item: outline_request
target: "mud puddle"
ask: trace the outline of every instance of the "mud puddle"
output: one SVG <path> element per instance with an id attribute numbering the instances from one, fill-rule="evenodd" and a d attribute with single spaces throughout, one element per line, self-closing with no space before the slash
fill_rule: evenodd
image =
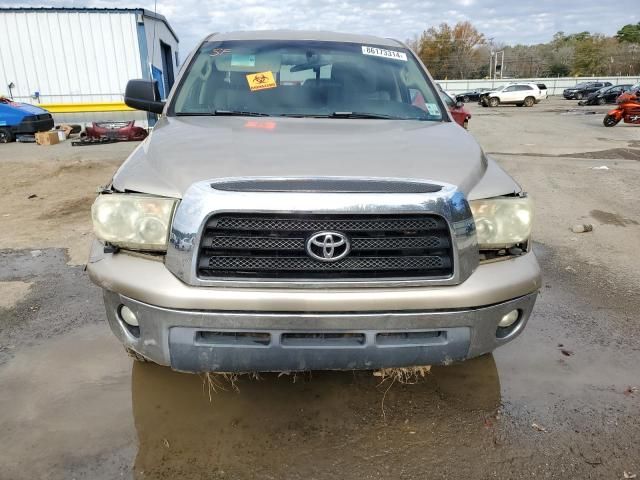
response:
<path id="1" fill-rule="evenodd" d="M 0 460 L 5 478 L 160 478 L 424 478 L 425 464 L 434 476 L 486 478 L 499 471 L 498 478 L 515 478 L 523 468 L 544 471 L 549 465 L 575 472 L 592 472 L 595 467 L 582 459 L 597 459 L 600 474 L 634 462 L 630 449 L 637 449 L 637 443 L 628 443 L 626 454 L 620 443 L 637 441 L 638 394 L 624 391 L 637 372 L 626 357 L 616 358 L 602 349 L 583 346 L 549 324 L 544 303 L 535 322 L 519 341 L 489 355 L 452 366 L 433 368 L 430 376 L 412 385 L 382 383 L 369 372 L 319 372 L 294 376 L 262 375 L 259 380 L 240 378 L 235 388 L 221 380 L 215 392 L 209 392 L 202 376 L 177 373 L 161 366 L 130 361 L 105 325 L 90 325 L 40 346 L 24 350 L 0 371 L 0 445 Z M 566 358 L 556 346 L 556 337 L 576 352 Z"/>

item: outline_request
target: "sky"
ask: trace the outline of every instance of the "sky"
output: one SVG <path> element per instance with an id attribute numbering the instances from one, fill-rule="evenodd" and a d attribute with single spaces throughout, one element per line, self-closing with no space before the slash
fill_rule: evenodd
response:
<path id="1" fill-rule="evenodd" d="M 640 2 L 636 0 L 617 0 L 614 5 L 604 0 L 381 0 L 217 0 L 208 2 L 201 0 L 157 0 L 157 12 L 165 16 L 180 38 L 180 49 L 183 58 L 206 35 L 213 32 L 262 29 L 299 29 L 328 30 L 352 33 L 365 33 L 405 40 L 443 22 L 453 24 L 467 19 L 487 37 L 504 44 L 530 44 L 546 42 L 558 31 L 569 33 L 587 31 L 613 35 L 623 24 L 636 23 L 640 20 Z M 46 3 L 36 0 L 0 0 L 0 6 L 135 7 L 146 8 L 153 11 L 156 6 L 153 0 L 124 1 L 120 0 L 51 0 Z"/>

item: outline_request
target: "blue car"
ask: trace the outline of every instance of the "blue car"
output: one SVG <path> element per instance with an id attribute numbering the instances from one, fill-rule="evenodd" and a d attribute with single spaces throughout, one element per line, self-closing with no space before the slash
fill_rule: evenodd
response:
<path id="1" fill-rule="evenodd" d="M 50 130 L 54 127 L 54 122 L 50 113 L 43 109 L 33 105 L 16 102 L 4 97 L 0 97 L 0 143 L 7 143 L 13 141 L 17 134 L 33 134 L 37 132 Z"/>

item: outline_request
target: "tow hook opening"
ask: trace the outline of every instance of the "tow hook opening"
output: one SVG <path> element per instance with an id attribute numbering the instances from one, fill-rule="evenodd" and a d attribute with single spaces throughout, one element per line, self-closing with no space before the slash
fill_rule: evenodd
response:
<path id="1" fill-rule="evenodd" d="M 514 309 L 503 315 L 498 324 L 496 332 L 496 337 L 499 339 L 505 339 L 516 333 L 519 329 L 521 325 L 523 316 L 522 311 L 518 309 Z"/>

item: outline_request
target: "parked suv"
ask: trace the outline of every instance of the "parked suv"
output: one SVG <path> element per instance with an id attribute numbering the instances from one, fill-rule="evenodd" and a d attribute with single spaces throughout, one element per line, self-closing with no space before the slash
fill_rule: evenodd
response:
<path id="1" fill-rule="evenodd" d="M 532 202 L 519 185 L 485 154 L 472 136 L 453 122 L 423 64 L 402 42 L 371 36 L 318 32 L 262 31 L 210 35 L 190 54 L 166 103 L 160 101 L 153 81 L 133 80 L 126 86 L 125 101 L 129 106 L 161 114 L 152 134 L 126 159 L 91 207 L 96 240 L 87 266 L 91 279 L 103 289 L 109 326 L 133 356 L 187 372 L 286 371 L 321 369 L 368 369 L 450 363 L 486 353 L 515 338 L 527 324 L 540 286 L 540 270 L 531 245 Z"/>
<path id="2" fill-rule="evenodd" d="M 563 91 L 563 95 L 565 99 L 573 99 L 580 100 L 592 93 L 604 87 L 612 86 L 611 82 L 583 82 L 578 84 L 574 87 L 568 88 Z"/>
<path id="3" fill-rule="evenodd" d="M 531 83 L 512 83 L 503 86 L 500 88 L 480 94 L 479 103 L 484 107 L 496 107 L 501 104 L 514 104 L 518 106 L 523 106 L 530 107 L 539 102 L 542 98 L 546 98 L 546 93 L 543 94 L 537 84 Z"/>

